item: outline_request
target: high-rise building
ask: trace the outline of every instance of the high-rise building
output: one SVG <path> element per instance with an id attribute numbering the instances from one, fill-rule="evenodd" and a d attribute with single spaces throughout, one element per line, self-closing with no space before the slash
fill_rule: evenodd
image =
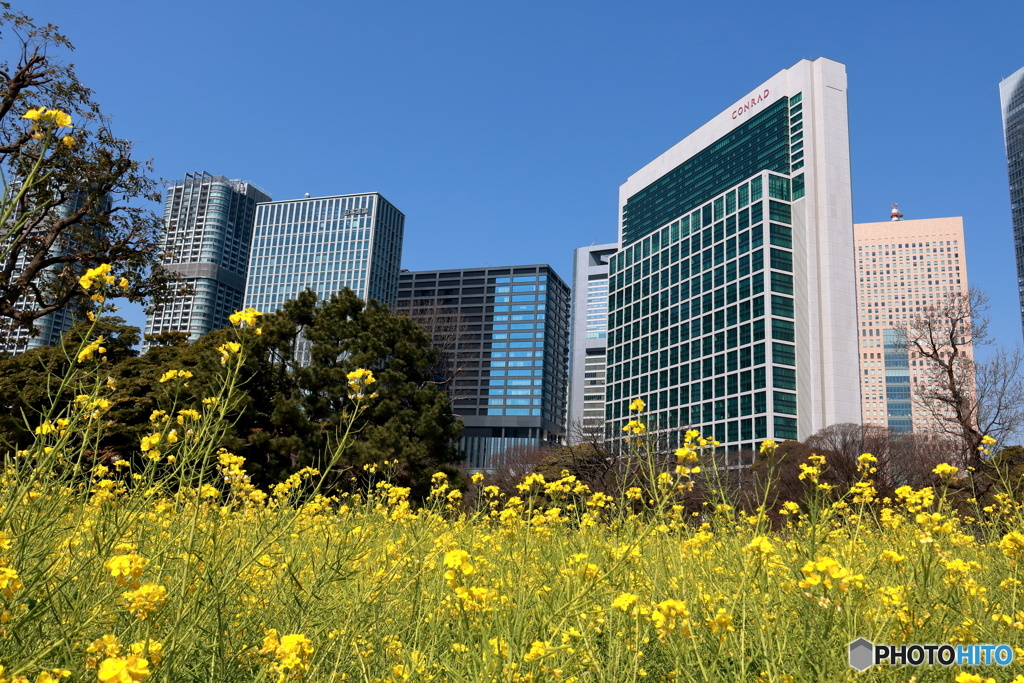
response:
<path id="1" fill-rule="evenodd" d="M 559 443 L 564 439 L 568 344 L 569 288 L 547 264 L 457 270 L 402 272 L 399 286 L 397 311 L 417 317 L 417 311 L 458 312 L 464 323 L 455 343 L 460 367 L 451 387 L 452 408 L 465 424 L 460 450 L 465 454 L 468 466 L 474 469 L 501 469 L 501 456 L 511 450 Z"/>
<path id="2" fill-rule="evenodd" d="M 253 226 L 257 203 L 270 200 L 269 195 L 251 182 L 203 173 L 187 173 L 184 179 L 173 183 L 167 189 L 164 211 L 165 235 L 163 267 L 178 274 L 194 293 L 179 295 L 155 313 L 147 316 L 145 333 L 149 335 L 169 331 L 186 332 L 192 341 L 211 331 L 229 325 L 228 317 L 242 306 Z"/>
<path id="3" fill-rule="evenodd" d="M 1008 170 L 1013 231 L 1022 322 L 1024 325 L 1024 67 L 1000 82 L 1000 94 Z"/>
<path id="4" fill-rule="evenodd" d="M 0 323 L 0 351 L 15 355 L 34 348 L 61 344 L 62 335 L 71 328 L 74 322 L 74 298 L 69 305 L 37 318 L 33 323 L 33 330 L 15 325 L 9 319 Z M 84 272 L 80 266 L 59 264 L 41 271 L 35 282 L 42 292 L 47 292 L 49 283 L 57 281 L 65 268 L 72 268 L 72 272 Z M 54 256 L 76 251 L 74 228 L 60 235 L 48 252 Z M 84 193 L 73 193 L 69 201 L 54 210 L 54 219 L 61 218 L 80 208 L 85 200 Z M 35 254 L 29 241 L 22 244 L 22 250 L 17 258 L 11 277 L 16 277 Z M 33 296 L 23 295 L 14 304 L 20 310 L 39 310 L 38 303 Z M 109 210 L 108 201 L 104 200 L 102 210 Z"/>
<path id="5" fill-rule="evenodd" d="M 761 439 L 803 439 L 829 424 L 860 420 L 854 252 L 845 66 L 824 58 L 802 61 L 772 77 L 629 178 L 620 188 L 620 251 L 610 258 L 608 381 L 606 415 L 610 434 L 618 435 L 630 416 L 630 398 L 646 399 L 648 428 L 664 432 L 670 445 L 687 426 L 721 441 L 730 467 L 745 465 Z"/>
<path id="6" fill-rule="evenodd" d="M 266 313 L 272 312 L 307 288 L 316 292 L 321 300 L 346 287 L 365 300 L 373 299 L 394 306 L 397 295 L 405 216 L 377 192 L 270 202 L 257 206 L 245 301 L 245 305 Z"/>
<path id="7" fill-rule="evenodd" d="M 603 430 L 605 415 L 606 358 L 608 309 L 608 258 L 618 250 L 616 243 L 577 248 L 574 253 L 574 268 L 571 301 L 568 411 L 567 438 L 571 443 L 595 429 Z"/>
<path id="8" fill-rule="evenodd" d="M 932 414 L 913 400 L 914 385 L 925 377 L 925 361 L 914 357 L 900 342 L 898 330 L 929 306 L 940 302 L 951 292 L 967 293 L 968 289 L 963 221 L 961 217 L 905 220 L 895 204 L 889 222 L 855 224 L 859 342 L 861 375 L 862 423 L 888 427 L 898 432 L 928 433 Z M 969 345 L 963 350 L 970 354 Z"/>

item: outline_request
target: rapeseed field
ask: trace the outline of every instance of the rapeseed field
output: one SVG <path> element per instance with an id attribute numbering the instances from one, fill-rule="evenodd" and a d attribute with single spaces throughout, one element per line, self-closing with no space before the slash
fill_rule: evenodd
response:
<path id="1" fill-rule="evenodd" d="M 96 446 L 119 388 L 103 376 L 103 339 L 92 339 L 71 353 L 77 367 L 54 390 L 74 390 L 75 402 L 44 417 L 29 448 L 5 453 L 0 488 L 0 682 L 262 681 L 460 682 L 833 681 L 1022 681 L 1024 616 L 1022 507 L 1009 494 L 967 515 L 950 503 L 944 484 L 922 489 L 900 488 L 893 499 L 879 499 L 872 482 L 874 456 L 860 456 L 860 482 L 844 497 L 828 496 L 825 458 L 814 456 L 801 470 L 807 498 L 744 512 L 723 493 L 694 512 L 678 502 L 712 459 L 715 444 L 691 432 L 669 471 L 658 471 L 616 496 L 592 490 L 569 474 L 553 480 L 531 473 L 514 490 L 502 491 L 476 476 L 464 492 L 439 473 L 422 505 L 390 477 L 396 463 L 367 466 L 349 491 L 324 483 L 352 434 L 343 435 L 320 469 L 305 468 L 265 491 L 251 484 L 244 459 L 218 447 L 237 397 L 245 336 L 259 333 L 257 314 L 249 309 L 233 316 L 239 341 L 223 344 L 221 389 L 196 406 L 171 405 L 151 415 L 152 432 L 140 442 L 137 460 L 97 458 Z M 1017 660 L 1010 666 L 874 667 L 860 674 L 847 665 L 847 645 L 861 636 L 876 643 L 1009 643 Z M 375 396 L 373 372 L 359 369 L 349 375 L 353 419 Z M 105 266 L 86 273 L 81 283 L 102 304 L 116 280 Z M 637 459 L 644 455 L 643 403 L 637 401 L 628 433 Z M 189 371 L 168 370 L 162 380 L 172 390 L 192 379 Z M 964 474 L 949 464 L 935 470 L 945 485 Z"/>

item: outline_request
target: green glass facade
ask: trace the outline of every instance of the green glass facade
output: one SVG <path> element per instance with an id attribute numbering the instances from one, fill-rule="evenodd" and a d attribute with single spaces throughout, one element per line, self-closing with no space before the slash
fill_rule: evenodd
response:
<path id="1" fill-rule="evenodd" d="M 792 148 L 802 140 L 802 124 L 789 122 L 800 113 L 800 94 L 777 103 L 627 200 L 623 231 L 625 247 L 610 259 L 609 334 L 606 411 L 609 436 L 619 436 L 630 417 L 628 403 L 638 396 L 646 401 L 648 430 L 666 432 L 670 447 L 688 427 L 719 440 L 729 451 L 754 450 L 761 439 L 797 439 L 797 347 L 794 252 L 794 205 L 804 194 L 803 160 L 791 160 Z M 751 140 L 771 140 L 770 152 L 750 144 Z M 663 208 L 657 208 L 654 196 L 662 196 Z M 723 168 L 711 168 L 717 159 Z"/>
<path id="2" fill-rule="evenodd" d="M 789 99 L 784 97 L 763 112 L 732 131 L 628 199 L 623 212 L 622 244 L 626 247 L 680 215 L 689 211 L 762 170 L 769 170 L 784 174 L 790 173 L 790 146 Z M 716 212 L 724 211 L 724 207 L 714 207 Z"/>

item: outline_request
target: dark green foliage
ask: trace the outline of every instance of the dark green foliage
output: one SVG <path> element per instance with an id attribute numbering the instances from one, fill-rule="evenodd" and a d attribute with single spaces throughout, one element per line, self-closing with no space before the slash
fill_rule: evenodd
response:
<path id="1" fill-rule="evenodd" d="M 373 302 L 366 304 L 347 289 L 318 304 L 315 294 L 307 290 L 276 313 L 259 318 L 260 335 L 253 330 L 219 329 L 190 344 L 178 336 L 168 335 L 141 357 L 132 348 L 138 341 L 138 330 L 118 318 L 101 319 L 94 333 L 104 335 L 107 360 L 105 369 L 117 384 L 116 402 L 108 414 L 111 426 L 102 447 L 105 456 L 138 457 L 138 443 L 150 431 L 149 418 L 152 411 L 199 407 L 202 398 L 213 394 L 221 369 L 219 345 L 241 339 L 245 345 L 244 391 L 223 446 L 247 459 L 247 467 L 255 482 L 267 484 L 303 466 L 322 467 L 337 448 L 354 405 L 349 396 L 347 374 L 358 367 L 372 370 L 377 381 L 371 387 L 378 397 L 364 399 L 365 408 L 354 426 L 353 439 L 336 467 L 338 480 L 365 464 L 398 461 L 400 480 L 420 494 L 428 492 L 430 476 L 441 469 L 454 476 L 453 465 L 461 459 L 455 448 L 463 426 L 453 414 L 447 396 L 429 381 L 428 373 L 438 357 L 425 331 L 405 316 L 395 316 L 387 307 Z M 0 435 L 13 446 L 30 440 L 61 376 L 68 370 L 87 325 L 74 327 L 65 337 L 65 348 L 43 347 L 0 362 Z M 194 373 L 185 386 L 159 380 L 171 368 Z M 297 362 L 303 348 L 310 357 L 307 365 Z M 71 401 L 75 392 L 70 389 L 58 400 Z"/>

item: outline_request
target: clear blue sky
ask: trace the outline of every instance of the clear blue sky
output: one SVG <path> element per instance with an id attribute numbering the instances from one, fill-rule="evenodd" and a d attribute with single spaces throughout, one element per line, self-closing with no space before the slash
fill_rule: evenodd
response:
<path id="1" fill-rule="evenodd" d="M 737 2 L 475 1 L 273 2 L 53 0 L 16 5 L 38 21 L 58 24 L 75 44 L 77 72 L 115 121 L 118 135 L 137 141 L 139 156 L 154 159 L 157 176 L 171 180 L 197 170 L 252 180 L 279 199 L 379 190 L 407 215 L 403 267 L 411 270 L 545 262 L 569 280 L 572 250 L 579 245 L 615 241 L 618 186 L 634 172 L 770 76 L 804 58 L 830 57 L 848 66 L 855 221 L 885 221 L 894 201 L 909 218 L 964 216 L 970 280 L 992 297 L 993 332 L 1000 342 L 1016 344 L 1021 336 L 997 82 L 1024 65 L 1024 3 L 1019 0 L 972 2 Z"/>

